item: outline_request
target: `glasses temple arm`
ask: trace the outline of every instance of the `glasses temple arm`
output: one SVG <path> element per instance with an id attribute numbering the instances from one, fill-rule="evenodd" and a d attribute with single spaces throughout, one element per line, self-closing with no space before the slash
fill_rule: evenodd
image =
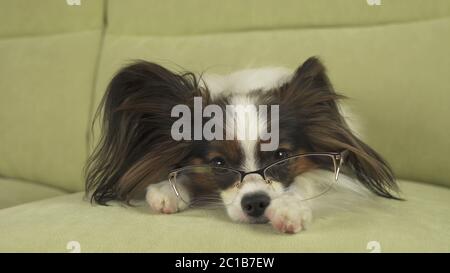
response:
<path id="1" fill-rule="evenodd" d="M 343 164 L 344 164 L 346 158 L 349 153 L 349 151 L 347 150 L 343 150 L 339 155 L 337 159 L 339 160 L 336 172 L 335 179 L 337 182 L 339 175 L 339 174 Z"/>

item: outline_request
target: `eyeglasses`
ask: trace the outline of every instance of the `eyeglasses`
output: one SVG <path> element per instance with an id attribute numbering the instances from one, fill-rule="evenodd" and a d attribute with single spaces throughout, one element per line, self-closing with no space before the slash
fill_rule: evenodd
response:
<path id="1" fill-rule="evenodd" d="M 286 183 L 295 181 L 297 186 L 301 187 L 301 195 L 302 200 L 308 200 L 319 196 L 327 192 L 338 179 L 341 168 L 348 151 L 344 151 L 339 153 L 332 152 L 299 154 L 282 159 L 272 163 L 256 171 L 247 172 L 233 168 L 205 165 L 193 165 L 175 169 L 169 172 L 169 181 L 178 198 L 189 205 L 205 203 L 212 200 L 221 201 L 227 204 L 232 203 L 237 195 L 239 188 L 245 183 L 244 178 L 249 175 L 258 175 L 262 177 L 266 183 L 263 187 L 269 191 L 277 191 L 276 182 Z M 195 195 L 188 198 L 180 193 L 186 188 Z M 220 192 L 224 198 L 219 199 Z"/>

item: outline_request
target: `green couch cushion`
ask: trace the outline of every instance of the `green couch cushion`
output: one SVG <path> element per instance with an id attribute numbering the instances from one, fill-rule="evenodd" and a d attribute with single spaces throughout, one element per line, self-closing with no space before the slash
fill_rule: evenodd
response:
<path id="1" fill-rule="evenodd" d="M 360 120 L 364 139 L 383 155 L 391 163 L 399 177 L 414 180 L 450 186 L 450 157 L 441 151 L 450 151 L 450 127 L 449 86 L 450 56 L 447 51 L 450 46 L 450 17 L 440 19 L 362 27 L 350 27 L 254 31 L 180 36 L 153 36 L 116 34 L 114 28 L 107 31 L 101 59 L 96 96 L 97 105 L 114 73 L 122 66 L 134 59 L 146 59 L 179 70 L 177 64 L 188 70 L 223 73 L 242 68 L 279 65 L 294 68 L 311 55 L 318 55 L 322 58 L 338 91 L 350 97 L 350 105 Z M 419 12 L 417 6 L 402 2 L 405 9 L 411 13 Z M 111 2 L 110 9 L 114 11 L 116 2 Z M 127 8 L 123 5 L 122 13 L 127 15 Z M 301 18 L 304 14 L 300 9 L 297 17 Z M 135 12 L 131 4 L 129 12 Z M 136 23 L 140 20 L 129 20 Z M 445 2 L 449 8 L 450 2 Z M 386 4 L 385 9 L 391 8 Z"/>
<path id="2" fill-rule="evenodd" d="M 65 1 L 0 1 L 0 95 L 0 122 L 1 126 L 0 137 L 0 175 L 34 181 L 56 186 L 67 190 L 78 191 L 83 188 L 82 170 L 87 154 L 87 134 L 93 88 L 102 32 L 102 1 L 82 1 L 82 6 L 68 6 Z"/>
<path id="3" fill-rule="evenodd" d="M 450 16 L 450 3 L 446 0 L 434 0 L 430 3 L 425 4 L 423 0 L 409 0 L 383 1 L 381 6 L 369 6 L 366 0 L 282 0 L 228 0 L 224 1 L 216 0 L 192 0 L 188 1 L 170 0 L 161 1 L 157 0 L 108 0 L 108 31 L 115 34 L 132 35 L 185 35 L 205 33 L 215 33 L 256 30 L 328 27 L 362 26 L 432 19 Z M 132 18 L 145 18 L 145 20 L 129 20 Z"/>
<path id="4" fill-rule="evenodd" d="M 88 129 L 89 111 L 95 72 L 95 61 L 97 57 L 100 39 L 100 30 L 59 35 L 0 39 L 0 74 L 2 78 L 0 85 L 1 98 L 0 103 L 0 123 L 2 127 L 0 134 L 0 175 L 41 182 L 70 190 L 82 190 L 82 170 L 86 157 L 86 133 Z"/>
<path id="5" fill-rule="evenodd" d="M 92 30 L 101 28 L 103 24 L 103 10 L 104 0 L 87 1 L 79 0 L 83 4 L 79 6 L 69 6 L 66 0 L 41 0 L 37 1 L 23 0 L 0 0 L 0 36 L 7 36 L 40 35 Z"/>
<path id="6" fill-rule="evenodd" d="M 66 194 L 68 193 L 59 189 L 31 182 L 25 181 L 9 178 L 0 178 L 0 209 L 15 206 L 21 204 L 44 199 Z"/>
<path id="7" fill-rule="evenodd" d="M 325 251 L 370 252 L 366 248 L 369 241 L 378 241 L 382 252 L 406 252 L 425 251 L 450 252 L 450 205 L 450 190 L 443 187 L 410 182 L 401 182 L 407 202 L 380 199 L 376 206 L 367 207 L 352 211 L 343 211 L 315 220 L 309 230 L 295 235 L 286 235 L 277 233 L 268 225 L 250 225 L 231 222 L 223 210 L 189 210 L 178 214 L 170 215 L 153 214 L 146 206 L 134 208 L 115 205 L 107 207 L 101 206 L 93 206 L 86 201 L 82 201 L 83 193 L 78 193 L 54 198 L 0 210 L 0 251 L 18 251 L 67 252 L 66 246 L 69 241 L 79 241 L 82 252 L 112 251 L 117 252 L 141 251 L 150 252 L 311 252 Z"/>

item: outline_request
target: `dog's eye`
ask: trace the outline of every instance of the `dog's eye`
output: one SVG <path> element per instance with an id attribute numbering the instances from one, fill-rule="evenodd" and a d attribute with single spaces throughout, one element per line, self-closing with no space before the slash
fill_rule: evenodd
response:
<path id="1" fill-rule="evenodd" d="M 214 166 L 224 166 L 225 164 L 225 159 L 221 157 L 214 157 L 214 158 L 210 160 L 210 164 Z"/>
<path id="2" fill-rule="evenodd" d="M 289 151 L 285 149 L 279 149 L 275 151 L 274 156 L 275 160 L 279 160 L 285 158 L 289 156 Z"/>

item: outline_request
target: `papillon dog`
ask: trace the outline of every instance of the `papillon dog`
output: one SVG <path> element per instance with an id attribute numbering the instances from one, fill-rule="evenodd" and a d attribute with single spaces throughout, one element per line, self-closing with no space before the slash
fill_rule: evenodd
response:
<path id="1" fill-rule="evenodd" d="M 101 114 L 102 128 L 99 144 L 89 159 L 86 170 L 86 189 L 92 201 L 101 204 L 115 200 L 127 203 L 143 197 L 154 211 L 164 213 L 175 213 L 193 206 L 222 206 L 232 220 L 247 223 L 269 223 L 277 230 L 284 233 L 296 233 L 307 228 L 315 208 L 323 206 L 329 193 L 346 191 L 357 195 L 378 196 L 397 199 L 398 188 L 391 168 L 380 155 L 360 139 L 347 120 L 341 101 L 344 97 L 335 92 L 319 59 L 311 56 L 293 72 L 284 68 L 268 68 L 243 70 L 225 76 L 196 74 L 190 72 L 176 73 L 154 63 L 138 61 L 120 70 L 110 82 L 97 114 Z M 245 106 L 244 116 L 231 113 L 228 106 Z M 206 132 L 207 123 L 216 118 L 209 128 L 215 138 L 193 136 Z M 174 129 L 174 124 L 179 123 L 182 111 L 187 121 Z M 200 129 L 192 117 L 200 112 Z M 179 135 L 180 129 L 192 126 L 194 132 L 188 130 Z M 226 115 L 226 121 L 218 117 L 221 109 Z M 266 105 L 264 115 L 258 108 Z M 263 146 L 273 144 L 269 150 Z M 255 138 L 246 137 L 250 132 Z M 181 106 L 179 112 L 173 110 Z"/>

